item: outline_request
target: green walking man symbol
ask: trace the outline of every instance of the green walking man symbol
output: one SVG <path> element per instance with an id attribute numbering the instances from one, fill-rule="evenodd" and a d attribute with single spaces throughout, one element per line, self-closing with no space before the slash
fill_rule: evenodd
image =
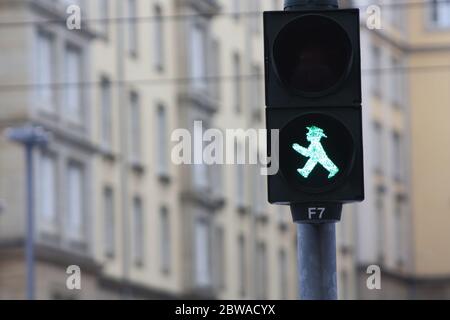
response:
<path id="1" fill-rule="evenodd" d="M 308 131 L 306 137 L 310 144 L 308 148 L 305 148 L 296 143 L 295 142 L 292 146 L 294 150 L 305 157 L 309 158 L 305 165 L 302 169 L 297 169 L 298 173 L 305 178 L 307 178 L 318 163 L 320 164 L 329 172 L 328 179 L 330 179 L 336 175 L 339 171 L 338 167 L 330 160 L 325 151 L 320 141 L 323 138 L 327 138 L 324 132 L 321 128 L 314 126 L 310 126 L 312 127 L 307 127 Z"/>

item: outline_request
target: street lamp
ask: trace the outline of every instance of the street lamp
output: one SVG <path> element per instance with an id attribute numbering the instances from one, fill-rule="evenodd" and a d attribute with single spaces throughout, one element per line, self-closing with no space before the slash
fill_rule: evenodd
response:
<path id="1" fill-rule="evenodd" d="M 35 272 L 34 267 L 34 210 L 34 189 L 32 152 L 34 147 L 45 147 L 49 142 L 52 135 L 41 127 L 30 124 L 23 125 L 25 126 L 11 128 L 7 128 L 5 132 L 7 139 L 20 143 L 25 147 L 26 157 L 27 198 L 27 218 L 25 254 L 26 258 L 27 278 L 27 299 L 32 300 L 34 299 Z"/>

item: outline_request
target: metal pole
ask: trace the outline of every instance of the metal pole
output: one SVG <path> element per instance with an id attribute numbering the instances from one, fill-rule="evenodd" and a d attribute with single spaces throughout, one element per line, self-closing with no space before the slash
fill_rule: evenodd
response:
<path id="1" fill-rule="evenodd" d="M 303 300 L 337 300 L 336 261 L 336 246 L 335 223 L 325 223 L 323 224 L 297 224 L 298 262 L 299 290 L 299 298 Z"/>
<path id="2" fill-rule="evenodd" d="M 26 280 L 26 295 L 27 299 L 32 300 L 35 298 L 35 268 L 34 245 L 34 233 L 35 229 L 34 214 L 34 187 L 33 164 L 33 156 L 32 154 L 34 146 L 39 146 L 44 147 L 51 141 L 51 133 L 47 132 L 41 127 L 30 124 L 27 124 L 21 127 L 9 128 L 5 132 L 8 139 L 22 144 L 25 148 L 26 184 L 26 235 L 24 235 L 25 247 L 25 253 L 26 271 L 27 275 Z"/>
<path id="3" fill-rule="evenodd" d="M 27 300 L 34 300 L 35 288 L 35 277 L 34 254 L 34 203 L 33 186 L 34 182 L 33 175 L 33 170 L 32 153 L 33 147 L 31 143 L 25 144 L 26 158 L 26 168 L 27 190 L 27 222 L 26 224 L 27 228 L 25 253 L 26 257 L 27 279 Z"/>

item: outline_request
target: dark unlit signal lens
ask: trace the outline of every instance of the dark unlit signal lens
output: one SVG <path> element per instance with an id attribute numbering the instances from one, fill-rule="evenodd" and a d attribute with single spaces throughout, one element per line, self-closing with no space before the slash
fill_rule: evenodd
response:
<path id="1" fill-rule="evenodd" d="M 275 64 L 281 81 L 287 86 L 301 93 L 312 94 L 318 94 L 329 90 L 338 85 L 341 80 L 345 77 L 352 59 L 352 47 L 349 39 L 344 29 L 336 22 L 329 18 L 318 15 L 309 15 L 297 19 L 291 22 L 284 27 L 278 35 L 273 48 Z"/>

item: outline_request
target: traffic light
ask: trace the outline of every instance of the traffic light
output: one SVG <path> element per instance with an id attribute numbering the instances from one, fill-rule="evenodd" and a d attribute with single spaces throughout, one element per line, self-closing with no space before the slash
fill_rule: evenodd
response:
<path id="1" fill-rule="evenodd" d="M 271 150 L 271 143 L 268 144 L 268 156 L 279 159 L 279 172 L 268 176 L 268 197 L 270 203 L 305 205 L 305 210 L 313 205 L 317 208 L 331 206 L 339 209 L 343 203 L 362 201 L 364 197 L 363 176 L 362 122 L 361 113 L 361 74 L 359 24 L 359 9 L 341 9 L 333 8 L 334 1 L 327 0 L 317 1 L 324 6 L 308 7 L 305 0 L 293 0 L 286 3 L 300 3 L 287 11 L 273 11 L 264 13 L 266 107 L 266 123 L 269 135 L 272 129 L 280 129 L 278 150 Z"/>

